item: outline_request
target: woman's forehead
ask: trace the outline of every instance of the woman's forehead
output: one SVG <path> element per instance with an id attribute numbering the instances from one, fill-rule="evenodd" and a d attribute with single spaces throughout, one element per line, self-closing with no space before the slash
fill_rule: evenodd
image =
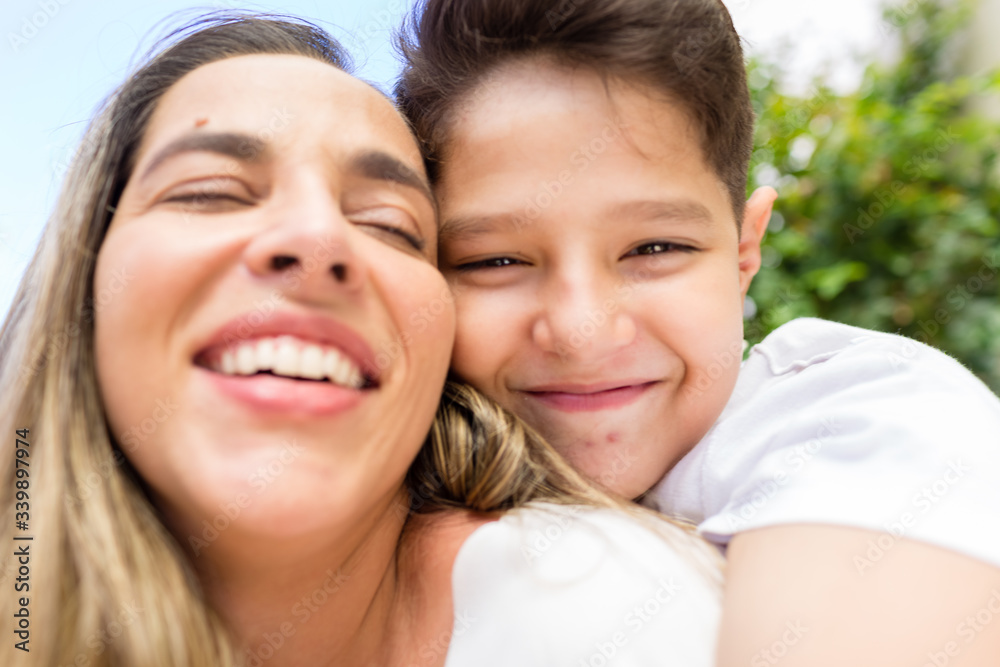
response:
<path id="1" fill-rule="evenodd" d="M 366 83 L 326 63 L 305 56 L 261 54 L 235 57 L 207 64 L 185 75 L 167 91 L 157 106 L 143 142 L 144 152 L 191 130 L 234 131 L 253 136 L 280 149 L 284 143 L 299 142 L 355 150 L 363 144 L 400 154 L 417 169 L 421 164 L 416 143 L 403 120 L 394 107 L 383 95 Z"/>

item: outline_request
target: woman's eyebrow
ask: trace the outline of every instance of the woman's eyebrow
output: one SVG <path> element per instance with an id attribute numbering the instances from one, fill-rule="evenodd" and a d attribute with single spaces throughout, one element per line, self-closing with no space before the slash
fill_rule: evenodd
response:
<path id="1" fill-rule="evenodd" d="M 436 200 L 433 195 L 428 181 L 424 176 L 395 157 L 382 151 L 374 150 L 358 152 L 348 160 L 348 169 L 368 179 L 393 182 L 416 190 L 427 199 L 436 212 L 437 208 Z"/>
<path id="2" fill-rule="evenodd" d="M 268 158 L 269 145 L 257 137 L 240 133 L 204 133 L 200 132 L 185 135 L 167 144 L 152 158 L 142 174 L 143 179 L 166 160 L 180 153 L 202 151 L 220 154 L 245 162 L 259 161 Z M 381 151 L 372 150 L 357 153 L 348 160 L 348 169 L 368 179 L 389 181 L 414 189 L 424 196 L 436 211 L 437 206 L 428 181 L 419 173 L 392 155 Z"/>
<path id="3" fill-rule="evenodd" d="M 166 145 L 152 158 L 140 178 L 146 178 L 155 168 L 168 159 L 181 153 L 199 151 L 211 152 L 231 157 L 244 162 L 260 161 L 268 156 L 268 144 L 260 139 L 251 135 L 239 133 L 210 133 L 198 132 L 182 136 Z"/>

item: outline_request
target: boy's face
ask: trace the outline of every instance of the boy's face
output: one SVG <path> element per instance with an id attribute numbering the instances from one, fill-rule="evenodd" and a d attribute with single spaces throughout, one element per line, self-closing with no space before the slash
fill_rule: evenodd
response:
<path id="1" fill-rule="evenodd" d="M 604 81 L 594 72 L 529 61 L 502 70 L 471 95 L 456 114 L 442 166 L 439 192 L 442 218 L 440 264 L 456 295 L 458 331 L 453 360 L 453 372 L 532 424 L 580 471 L 612 491 L 634 498 L 648 489 L 707 432 L 726 404 L 736 380 L 742 350 L 742 303 L 751 278 L 759 267 L 759 242 L 768 220 L 774 191 L 760 192 L 751 199 L 741 242 L 725 186 L 704 160 L 696 126 L 681 107 L 618 80 Z"/>

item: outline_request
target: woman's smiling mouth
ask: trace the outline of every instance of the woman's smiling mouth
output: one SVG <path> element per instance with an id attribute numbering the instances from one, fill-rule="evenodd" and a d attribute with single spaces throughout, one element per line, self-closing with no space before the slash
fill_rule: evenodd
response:
<path id="1" fill-rule="evenodd" d="M 215 348 L 198 360 L 205 367 L 228 376 L 253 376 L 261 372 L 289 378 L 319 381 L 326 380 L 333 384 L 352 389 L 362 389 L 368 383 L 360 367 L 344 352 L 333 346 L 322 345 L 285 335 L 274 337 L 269 336 L 241 342 L 223 349 Z"/>
<path id="2" fill-rule="evenodd" d="M 379 372 L 370 346 L 360 336 L 345 325 L 333 319 L 312 314 L 284 313 L 275 313 L 266 321 L 251 327 L 245 317 L 234 318 L 220 328 L 194 358 L 195 366 L 205 370 L 216 391 L 261 412 L 296 413 L 323 416 L 339 413 L 356 405 L 369 391 L 379 388 Z"/>

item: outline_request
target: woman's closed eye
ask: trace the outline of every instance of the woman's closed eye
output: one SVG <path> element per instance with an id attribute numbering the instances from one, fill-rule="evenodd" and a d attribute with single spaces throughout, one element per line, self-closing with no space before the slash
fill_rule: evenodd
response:
<path id="1" fill-rule="evenodd" d="M 210 180 L 183 184 L 167 191 L 158 201 L 162 204 L 176 204 L 186 209 L 204 213 L 226 212 L 254 204 L 254 198 L 246 187 L 231 179 L 212 179 Z"/>
<path id="2" fill-rule="evenodd" d="M 393 246 L 409 252 L 423 253 L 426 243 L 416 231 L 416 225 L 408 214 L 394 207 L 381 207 L 352 213 L 347 216 L 352 223 L 373 236 L 382 240 Z"/>

